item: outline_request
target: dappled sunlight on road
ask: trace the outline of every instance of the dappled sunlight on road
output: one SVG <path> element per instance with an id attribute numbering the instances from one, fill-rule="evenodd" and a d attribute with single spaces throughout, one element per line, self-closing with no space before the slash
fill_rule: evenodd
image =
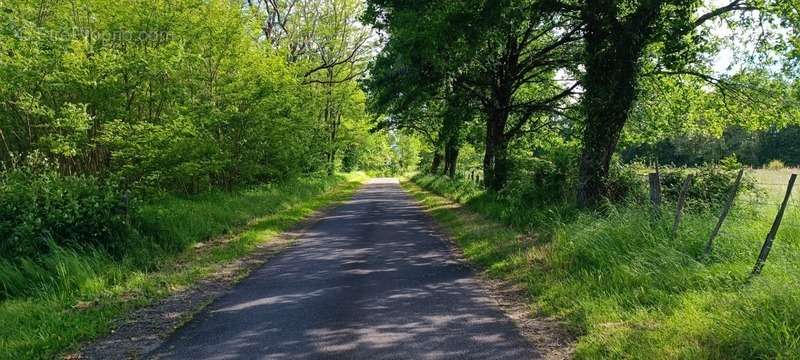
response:
<path id="1" fill-rule="evenodd" d="M 336 210 L 303 235 L 297 245 L 254 273 L 192 321 L 157 351 L 156 358 L 226 359 L 231 358 L 308 359 L 327 358 L 384 359 L 423 359 L 468 358 L 516 359 L 538 357 L 535 352 L 511 323 L 480 290 L 469 269 L 452 258 L 447 245 L 438 238 L 427 218 L 400 188 L 396 179 L 375 179 L 353 199 Z"/>

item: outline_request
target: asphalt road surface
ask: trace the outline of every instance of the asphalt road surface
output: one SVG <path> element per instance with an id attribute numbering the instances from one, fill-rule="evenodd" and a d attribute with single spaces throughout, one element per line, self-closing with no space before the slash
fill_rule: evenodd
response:
<path id="1" fill-rule="evenodd" d="M 429 219 L 395 180 L 385 179 L 369 183 L 350 201 L 338 207 L 301 236 L 297 244 L 271 260 L 209 306 L 150 355 L 160 359 L 504 359 L 528 359 L 539 357 L 534 348 L 521 336 L 516 328 L 481 291 L 471 271 L 452 258 L 448 247 L 435 232 Z"/>

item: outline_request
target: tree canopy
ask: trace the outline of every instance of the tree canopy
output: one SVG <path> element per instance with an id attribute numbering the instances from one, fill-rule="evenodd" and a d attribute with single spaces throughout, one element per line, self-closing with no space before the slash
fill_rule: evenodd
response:
<path id="1" fill-rule="evenodd" d="M 391 141 L 387 132 L 371 133 L 364 93 L 357 81 L 363 77 L 374 43 L 371 30 L 358 22 L 364 4 L 358 1 L 293 0 L 289 1 L 128 1 L 84 0 L 64 3 L 20 0 L 0 3 L 0 115 L 1 160 L 10 166 L 19 158 L 38 151 L 56 160 L 65 173 L 117 178 L 129 187 L 148 187 L 188 193 L 214 188 L 285 179 L 301 174 L 339 169 L 344 150 L 371 146 L 374 151 L 390 151 L 374 143 Z M 350 165 L 365 169 L 383 169 L 386 159 L 351 158 L 359 153 L 350 151 Z"/>
<path id="2" fill-rule="evenodd" d="M 462 98 L 460 109 L 473 109 L 463 122 L 482 124 L 483 139 L 469 145 L 483 148 L 483 168 L 485 185 L 492 190 L 501 191 L 516 165 L 509 158 L 509 147 L 520 146 L 531 138 L 561 137 L 580 144 L 577 203 L 585 207 L 595 205 L 608 194 L 607 184 L 611 162 L 621 144 L 656 143 L 676 134 L 675 128 L 683 135 L 720 137 L 733 125 L 751 132 L 781 128 L 796 122 L 797 98 L 790 70 L 795 39 L 774 32 L 796 22 L 796 8 L 783 2 L 733 0 L 726 2 L 706 2 L 698 0 L 639 0 L 623 1 L 585 0 L 428 1 L 424 2 L 379 0 L 369 1 L 365 19 L 384 35 L 384 47 L 372 65 L 367 86 L 372 110 L 392 114 L 393 126 L 426 134 L 460 132 L 447 129 L 450 116 L 443 109 L 455 98 Z M 737 29 L 736 34 L 746 34 L 742 29 L 761 29 L 763 34 L 737 60 L 743 63 L 735 72 L 716 74 L 714 60 L 731 36 L 719 33 L 718 24 Z M 777 74 L 764 59 L 778 57 L 788 70 Z M 435 154 L 443 137 L 426 136 Z M 436 170 L 437 155 L 430 169 Z"/>

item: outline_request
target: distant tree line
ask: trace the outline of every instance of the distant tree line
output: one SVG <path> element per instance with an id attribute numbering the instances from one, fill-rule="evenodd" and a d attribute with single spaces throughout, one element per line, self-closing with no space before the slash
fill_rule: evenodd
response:
<path id="1" fill-rule="evenodd" d="M 681 137 L 662 140 L 655 143 L 647 143 L 625 146 L 621 149 L 622 161 L 629 162 L 638 160 L 651 161 L 658 161 L 664 164 L 673 164 L 679 166 L 695 166 L 707 163 L 714 163 L 730 156 L 735 156 L 740 163 L 754 167 L 764 167 L 776 159 L 788 167 L 800 167 L 800 126 L 792 125 L 782 128 L 776 128 L 754 132 L 738 127 L 731 127 L 725 130 L 721 137 L 700 136 L 690 137 Z"/>

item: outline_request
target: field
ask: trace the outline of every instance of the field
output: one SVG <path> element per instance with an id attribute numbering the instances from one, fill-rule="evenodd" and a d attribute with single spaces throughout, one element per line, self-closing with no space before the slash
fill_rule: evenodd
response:
<path id="1" fill-rule="evenodd" d="M 511 280 L 527 289 L 533 311 L 565 319 L 578 337 L 576 357 L 588 359 L 602 358 L 701 359 L 736 358 L 795 358 L 800 351 L 800 290 L 795 285 L 800 283 L 800 227 L 782 226 L 762 275 L 750 276 L 759 251 L 777 210 L 769 205 L 740 199 L 716 242 L 711 256 L 705 257 L 702 253 L 718 213 L 713 210 L 688 212 L 676 238 L 671 237 L 672 218 L 668 215 L 653 221 L 648 208 L 629 205 L 612 207 L 604 215 L 544 204 L 528 204 L 486 193 L 472 183 L 447 180 L 441 177 L 419 176 L 405 184 L 455 238 L 471 260 L 483 266 L 490 275 Z M 760 171 L 755 174 L 763 181 L 780 181 L 784 173 Z M 791 211 L 786 226 L 797 219 L 797 210 Z M 452 207 L 455 199 L 464 208 Z"/>

